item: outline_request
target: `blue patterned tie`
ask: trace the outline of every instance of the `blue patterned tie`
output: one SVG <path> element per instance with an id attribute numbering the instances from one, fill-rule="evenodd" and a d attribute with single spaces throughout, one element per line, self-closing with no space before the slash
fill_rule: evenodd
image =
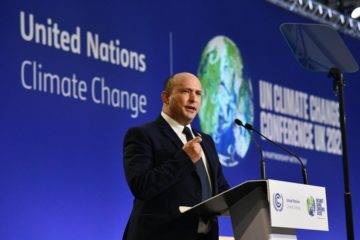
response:
<path id="1" fill-rule="evenodd" d="M 204 162 L 201 157 L 200 160 L 199 160 L 195 163 L 196 171 L 199 177 L 201 182 L 202 192 L 202 201 L 203 201 L 211 197 L 211 189 L 208 176 L 205 167 Z M 190 129 L 189 128 L 185 126 L 183 130 L 183 132 L 186 136 L 187 141 L 189 141 L 194 138 L 193 137 L 193 136 Z"/>

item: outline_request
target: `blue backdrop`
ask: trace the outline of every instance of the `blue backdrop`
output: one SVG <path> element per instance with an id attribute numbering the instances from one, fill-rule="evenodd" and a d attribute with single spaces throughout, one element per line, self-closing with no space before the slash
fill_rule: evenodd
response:
<path id="1" fill-rule="evenodd" d="M 0 119 L 0 238 L 5 240 L 34 239 L 64 239 L 111 240 L 120 239 L 132 207 L 132 197 L 125 181 L 122 166 L 122 146 L 124 133 L 128 128 L 154 119 L 161 110 L 160 93 L 165 79 L 170 73 L 182 71 L 198 72 L 202 54 L 208 42 L 216 36 L 220 35 L 232 40 L 240 52 L 243 66 L 242 72 L 244 79 L 251 83 L 247 98 L 253 105 L 253 126 L 262 130 L 266 121 L 260 117 L 266 113 L 274 119 L 280 116 L 303 123 L 321 126 L 332 133 L 323 135 L 326 147 L 319 145 L 320 150 L 306 148 L 302 145 L 284 144 L 306 161 L 310 184 L 326 187 L 330 232 L 298 231 L 298 239 L 346 239 L 342 158 L 337 151 L 342 148 L 338 143 L 339 125 L 294 116 L 288 112 L 280 113 L 273 108 L 260 106 L 260 83 L 265 83 L 295 92 L 308 94 L 329 103 L 338 102 L 332 91 L 332 82 L 325 73 L 307 72 L 298 65 L 279 31 L 280 24 L 286 22 L 311 22 L 261 0 L 253 1 L 127 1 L 77 2 L 65 0 L 60 2 L 36 1 L 2 1 L 0 11 L 1 36 L 0 41 L 0 108 L 2 112 Z M 351 189 L 353 194 L 353 207 L 355 235 L 359 236 L 360 209 L 358 204 L 360 200 L 359 175 L 357 171 L 360 167 L 357 154 L 360 115 L 357 107 L 360 73 L 346 74 L 345 101 L 346 105 Z M 268 178 L 302 183 L 300 167 L 278 149 L 258 138 L 266 153 Z M 258 151 L 251 143 L 244 157 L 235 157 L 235 166 L 224 166 L 224 172 L 232 187 L 247 180 L 260 178 Z M 360 42 L 347 36 L 341 36 L 355 57 L 360 62 Z M 221 235 L 230 236 L 231 230 L 229 218 L 221 220 Z M 198 117 L 194 124 L 201 128 Z M 264 96 L 270 97 L 271 93 L 267 91 Z"/>

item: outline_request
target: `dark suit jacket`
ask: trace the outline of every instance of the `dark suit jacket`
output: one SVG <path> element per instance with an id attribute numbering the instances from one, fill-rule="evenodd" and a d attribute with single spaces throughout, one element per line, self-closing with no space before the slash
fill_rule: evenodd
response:
<path id="1" fill-rule="evenodd" d="M 160 115 L 155 121 L 139 127 L 129 129 L 125 136 L 123 152 L 125 175 L 131 191 L 135 197 L 132 212 L 122 239 L 129 240 L 158 240 L 162 239 L 183 240 L 189 240 L 196 239 L 199 217 L 189 214 L 181 214 L 178 206 L 193 206 L 201 202 L 201 187 L 200 180 L 195 170 L 195 166 L 190 159 L 182 149 L 183 143 L 165 120 Z M 214 195 L 229 188 L 228 184 L 223 175 L 214 142 L 208 134 L 200 133 L 202 137 L 202 146 L 208 162 Z M 218 239 L 218 226 L 216 217 L 212 217 L 211 222 L 211 233 L 214 239 Z"/>

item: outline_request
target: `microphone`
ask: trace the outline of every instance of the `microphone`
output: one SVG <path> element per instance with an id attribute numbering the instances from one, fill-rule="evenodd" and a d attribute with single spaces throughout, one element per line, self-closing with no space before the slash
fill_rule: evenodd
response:
<path id="1" fill-rule="evenodd" d="M 237 119 L 235 119 L 235 123 L 240 126 L 245 128 L 249 133 L 253 142 L 254 142 L 260 154 L 260 167 L 261 179 L 266 179 L 265 160 L 264 162 L 263 152 L 261 147 L 254 137 L 253 138 L 253 134 L 249 131 L 249 129 L 245 127 L 241 120 Z"/>
<path id="2" fill-rule="evenodd" d="M 299 156 L 296 155 L 292 152 L 281 145 L 275 142 L 270 139 L 254 128 L 253 127 L 253 126 L 247 123 L 244 126 L 241 121 L 242 120 L 236 119 L 235 118 L 235 123 L 241 126 L 243 126 L 247 129 L 255 132 L 265 139 L 278 147 L 290 155 L 294 157 L 300 162 L 302 169 L 303 182 L 304 184 L 308 184 L 307 172 L 305 167 L 302 161 Z"/>

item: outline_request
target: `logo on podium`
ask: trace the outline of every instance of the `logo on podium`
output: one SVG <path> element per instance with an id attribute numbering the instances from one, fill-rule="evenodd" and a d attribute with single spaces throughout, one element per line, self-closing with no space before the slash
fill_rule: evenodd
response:
<path id="1" fill-rule="evenodd" d="M 273 196 L 273 203 L 275 210 L 281 212 L 283 209 L 284 204 L 283 197 L 281 193 L 274 193 Z"/>
<path id="2" fill-rule="evenodd" d="M 310 216 L 314 216 L 315 214 L 315 200 L 313 196 L 309 196 L 307 199 L 306 204 L 307 202 L 307 211 Z"/>

